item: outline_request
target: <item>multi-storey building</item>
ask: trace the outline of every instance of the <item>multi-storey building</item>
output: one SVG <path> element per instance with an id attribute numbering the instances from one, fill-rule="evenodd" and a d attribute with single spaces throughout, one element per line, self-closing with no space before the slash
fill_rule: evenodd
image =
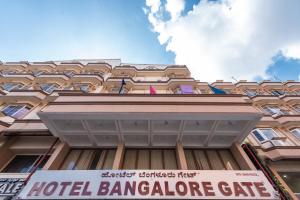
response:
<path id="1" fill-rule="evenodd" d="M 1 106 L 0 119 L 1 136 L 0 141 L 0 199 L 15 195 L 21 191 L 20 198 L 27 199 L 89 199 L 114 198 L 124 198 L 215 199 L 298 199 L 300 192 L 300 83 L 294 81 L 280 82 L 264 81 L 260 83 L 241 80 L 236 83 L 217 81 L 211 84 L 193 79 L 187 67 L 176 65 L 167 66 L 159 65 L 124 64 L 118 59 L 110 60 L 83 60 L 59 62 L 12 62 L 0 63 Z M 105 194 L 105 188 L 99 189 L 97 194 L 92 193 L 95 182 L 95 172 L 110 173 L 107 184 L 116 183 L 116 175 L 122 183 L 126 180 L 135 180 L 135 184 L 142 180 L 142 176 L 129 178 L 114 173 L 144 172 L 152 178 L 153 172 L 174 173 L 175 179 L 165 177 L 161 175 L 147 181 L 159 180 L 172 186 L 175 191 L 169 191 L 168 185 L 160 188 L 154 183 L 152 192 L 139 188 L 128 190 L 126 194 L 121 192 L 120 186 L 115 186 Z M 181 176 L 183 172 L 200 174 L 195 177 L 196 181 L 205 180 L 202 184 L 194 182 L 183 185 L 188 177 Z M 216 94 L 218 90 L 227 94 Z M 113 170 L 135 170 L 133 171 L 111 171 Z M 64 189 L 58 190 L 58 183 Z M 104 174 L 100 176 L 106 180 Z"/>

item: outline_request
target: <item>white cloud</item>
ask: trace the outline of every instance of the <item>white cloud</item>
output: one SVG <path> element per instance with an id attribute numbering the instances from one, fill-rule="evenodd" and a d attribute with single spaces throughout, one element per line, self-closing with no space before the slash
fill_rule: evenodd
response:
<path id="1" fill-rule="evenodd" d="M 166 10 L 167 11 L 169 12 L 171 16 L 171 20 L 174 21 L 179 17 L 181 13 L 184 9 L 185 4 L 184 0 L 167 0 L 167 2 L 165 6 Z"/>
<path id="2" fill-rule="evenodd" d="M 147 6 L 149 7 L 151 12 L 154 13 L 158 12 L 159 10 L 159 8 L 161 4 L 160 0 L 146 0 L 146 6 Z"/>
<path id="3" fill-rule="evenodd" d="M 166 44 L 166 49 L 175 53 L 176 57 L 174 61 L 178 64 L 186 64 L 189 68 L 195 78 L 205 81 L 212 81 L 219 79 L 230 80 L 233 75 L 237 79 L 246 79 L 250 80 L 259 75 L 266 77 L 265 71 L 272 62 L 272 58 L 281 51 L 286 57 L 300 58 L 300 0 L 226 0 L 215 2 L 202 0 L 190 11 L 185 15 L 180 14 L 184 8 L 184 4 L 179 6 L 179 2 L 183 1 L 168 0 L 165 4 L 155 2 L 159 6 L 154 9 L 150 8 L 148 18 L 153 27 L 153 31 L 159 33 L 158 39 L 161 44 Z M 173 17 L 167 21 L 162 18 L 163 12 L 168 12 Z"/>

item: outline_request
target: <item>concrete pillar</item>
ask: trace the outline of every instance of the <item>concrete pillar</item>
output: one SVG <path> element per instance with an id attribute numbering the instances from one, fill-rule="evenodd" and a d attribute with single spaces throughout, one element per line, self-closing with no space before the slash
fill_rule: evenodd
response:
<path id="1" fill-rule="evenodd" d="M 8 138 L 8 137 L 3 138 L 1 139 L 0 150 L 0 171 L 4 169 L 7 163 L 12 159 L 13 159 L 14 155 L 15 155 L 10 149 L 11 144 L 14 143 L 17 138 L 15 137 Z"/>
<path id="2" fill-rule="evenodd" d="M 233 145 L 232 143 L 231 149 L 230 149 L 235 159 L 238 163 L 240 166 L 242 170 L 256 170 L 256 168 L 248 156 L 240 145 L 241 144 L 235 143 Z"/>
<path id="3" fill-rule="evenodd" d="M 114 160 L 112 169 L 115 170 L 121 169 L 123 161 L 124 154 L 125 150 L 125 146 L 124 143 L 122 143 L 118 145 L 117 148 Z"/>
<path id="4" fill-rule="evenodd" d="M 59 169 L 59 168 L 65 159 L 70 150 L 70 148 L 67 144 L 63 142 L 59 142 L 59 143 L 56 147 L 54 151 L 46 163 L 43 168 L 45 170 L 55 170 Z"/>
<path id="5" fill-rule="evenodd" d="M 187 164 L 187 163 L 183 147 L 181 143 L 177 143 L 176 148 L 176 153 L 178 168 L 182 170 L 186 170 L 188 169 Z"/>

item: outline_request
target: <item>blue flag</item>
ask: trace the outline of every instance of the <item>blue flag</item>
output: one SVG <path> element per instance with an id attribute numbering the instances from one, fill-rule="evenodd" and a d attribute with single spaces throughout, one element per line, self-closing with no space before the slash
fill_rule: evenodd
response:
<path id="1" fill-rule="evenodd" d="M 226 92 L 222 90 L 212 86 L 209 84 L 208 85 L 210 88 L 214 93 L 215 94 L 228 94 Z"/>

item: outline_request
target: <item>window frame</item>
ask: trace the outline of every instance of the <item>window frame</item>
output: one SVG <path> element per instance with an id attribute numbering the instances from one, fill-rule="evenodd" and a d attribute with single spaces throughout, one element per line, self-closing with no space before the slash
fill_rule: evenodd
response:
<path id="1" fill-rule="evenodd" d="M 295 129 L 291 129 L 290 131 L 294 137 L 298 139 L 299 141 L 300 139 L 300 128 L 293 128 Z M 296 131 L 297 134 L 295 134 Z"/>
<path id="2" fill-rule="evenodd" d="M 275 140 L 276 140 L 276 137 L 280 137 L 279 136 L 276 131 L 272 128 L 255 128 L 257 129 L 253 129 L 251 132 L 252 136 L 261 144 L 263 144 L 270 141 Z M 276 134 L 274 134 L 275 136 L 271 138 L 269 138 L 264 134 L 262 130 L 272 130 L 272 132 Z M 261 141 L 260 141 L 256 135 L 254 133 L 255 130 L 260 136 L 261 137 L 265 140 Z"/>
<path id="3" fill-rule="evenodd" d="M 30 173 L 33 169 L 34 165 L 41 160 L 44 154 L 42 153 L 40 154 L 30 153 L 28 154 L 14 154 L 9 161 L 6 162 L 0 169 L 0 173 Z M 37 157 L 34 161 L 30 166 L 26 172 L 6 172 L 6 171 L 9 166 L 14 160 L 18 156 L 37 156 Z M 41 162 L 40 164 L 44 162 L 45 163 L 36 170 L 42 170 L 45 165 L 49 160 L 51 156 L 51 154 L 47 154 L 49 155 L 46 155 L 45 161 Z"/>
<path id="4" fill-rule="evenodd" d="M 9 92 L 16 89 L 17 87 L 17 89 L 21 89 L 25 87 L 26 86 L 22 83 L 12 82 L 10 83 L 4 83 L 3 82 L 2 87 L 5 91 Z M 12 84 L 12 86 L 8 89 L 6 89 L 4 85 L 6 85 L 7 84 Z"/>
<path id="5" fill-rule="evenodd" d="M 281 107 L 277 105 L 269 104 L 262 106 L 262 107 L 264 113 L 272 116 L 277 115 L 288 115 L 289 113 L 289 111 L 286 111 Z M 277 112 L 276 110 L 277 108 Z"/>
<path id="6" fill-rule="evenodd" d="M 281 96 L 285 94 L 286 92 L 283 90 L 271 90 L 270 93 L 274 96 Z"/>
<path id="7" fill-rule="evenodd" d="M 32 107 L 31 105 L 27 104 L 9 104 L 7 105 L 1 109 L 1 112 L 6 116 L 8 116 L 16 119 L 20 119 L 24 117 L 31 111 Z M 6 114 L 5 110 L 10 107 L 12 107 L 13 106 L 20 106 L 20 109 L 19 109 L 12 114 L 10 116 L 8 111 Z M 17 114 L 23 109 L 26 108 L 27 108 L 27 110 L 26 114 L 23 115 L 19 118 L 14 116 Z"/>
<path id="8" fill-rule="evenodd" d="M 40 85 L 41 91 L 42 89 L 45 93 L 50 94 L 55 90 L 59 89 L 60 86 L 56 83 L 41 83 Z M 42 85 L 48 85 L 50 86 L 46 89 L 44 89 Z"/>
<path id="9" fill-rule="evenodd" d="M 245 94 L 249 97 L 254 97 L 258 95 L 258 94 L 257 90 L 253 89 L 245 89 L 244 91 L 244 95 Z"/>

